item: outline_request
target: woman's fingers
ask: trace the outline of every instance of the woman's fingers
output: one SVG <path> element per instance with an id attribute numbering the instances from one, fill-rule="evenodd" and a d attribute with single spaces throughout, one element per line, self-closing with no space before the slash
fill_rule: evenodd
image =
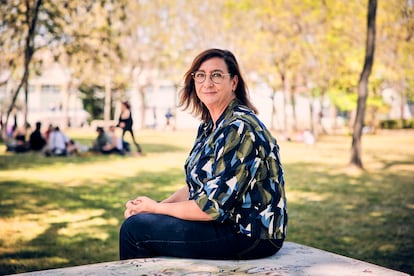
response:
<path id="1" fill-rule="evenodd" d="M 124 213 L 124 216 L 126 219 L 133 215 L 133 214 L 131 209 L 126 209 Z"/>
<path id="2" fill-rule="evenodd" d="M 124 217 L 127 218 L 135 214 L 148 212 L 153 209 L 153 205 L 156 204 L 156 201 L 144 196 L 140 197 L 138 197 L 135 199 L 127 201 L 125 205 L 126 209 L 124 212 Z"/>

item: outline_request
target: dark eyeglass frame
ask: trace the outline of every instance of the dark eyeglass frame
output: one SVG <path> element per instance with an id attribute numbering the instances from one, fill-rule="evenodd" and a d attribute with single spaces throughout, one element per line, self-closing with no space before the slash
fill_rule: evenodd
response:
<path id="1" fill-rule="evenodd" d="M 216 84 L 221 84 L 224 79 L 225 76 L 230 76 L 233 74 L 227 73 L 223 73 L 219 71 L 213 71 L 213 72 L 209 74 L 203 71 L 196 71 L 192 73 L 191 74 L 191 75 L 195 82 L 199 83 L 203 83 L 206 79 L 208 74 L 211 81 Z"/>

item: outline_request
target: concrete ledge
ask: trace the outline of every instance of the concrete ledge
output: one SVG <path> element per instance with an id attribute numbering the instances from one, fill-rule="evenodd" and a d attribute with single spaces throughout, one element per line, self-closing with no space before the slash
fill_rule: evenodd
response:
<path id="1" fill-rule="evenodd" d="M 138 259 L 123 261 L 117 261 L 65 268 L 40 271 L 20 274 L 18 275 L 31 275 L 35 276 L 46 275 L 101 275 L 211 275 L 280 275 L 278 276 L 291 275 L 299 276 L 306 275 L 353 275 L 382 275 L 386 276 L 395 275 L 409 275 L 400 272 L 369 263 L 361 261 L 291 242 L 285 242 L 283 248 L 274 256 L 262 259 L 243 261 L 223 261 L 190 259 L 168 258 L 170 257 Z"/>

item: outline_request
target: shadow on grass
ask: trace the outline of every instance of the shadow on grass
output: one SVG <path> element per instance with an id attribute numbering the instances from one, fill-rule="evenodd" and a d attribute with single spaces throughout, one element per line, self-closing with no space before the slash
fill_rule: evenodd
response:
<path id="1" fill-rule="evenodd" d="M 393 161 L 389 162 L 386 160 L 382 160 L 383 165 L 384 163 L 383 169 L 385 169 L 386 170 L 396 166 L 407 165 L 413 165 L 414 163 L 414 154 L 413 156 L 409 156 L 406 160 Z"/>
<path id="2" fill-rule="evenodd" d="M 13 226 L 4 225 L 5 229 L 0 236 L 0 274 L 14 273 L 118 260 L 118 230 L 123 220 L 124 202 L 138 195 L 147 195 L 158 200 L 164 198 L 178 188 L 176 183 L 184 183 L 182 171 L 170 169 L 159 173 L 145 172 L 115 181 L 111 179 L 101 179 L 97 182 L 86 180 L 76 186 L 55 185 L 38 181 L 17 180 L 0 182 L 0 219 L 13 221 Z M 405 171 L 394 173 L 385 170 L 372 174 L 367 172 L 354 176 L 328 169 L 325 164 L 296 162 L 285 166 L 289 216 L 288 240 L 374 263 L 413 274 L 414 245 L 410 241 L 414 240 L 413 230 L 414 224 L 412 213 L 414 199 L 413 172 Z M 35 234 L 26 238 L 26 232 Z M 100 160 L 101 157 L 96 157 L 90 161 Z"/>
<path id="3" fill-rule="evenodd" d="M 177 189 L 175 183 L 183 183 L 183 175 L 182 171 L 169 170 L 159 174 L 150 172 L 114 181 L 110 178 L 104 182 L 94 183 L 89 181 L 74 187 L 69 187 L 33 181 L 0 181 L 0 219 L 6 222 L 0 233 L 0 275 L 62 267 L 117 260 L 118 256 L 118 231 L 123 220 L 124 202 L 138 195 L 147 195 L 157 199 L 163 199 Z M 6 237 L 4 233 L 9 233 L 11 237 Z"/>
<path id="4" fill-rule="evenodd" d="M 358 259 L 412 274 L 414 270 L 414 244 L 409 241 L 414 241 L 414 235 L 412 230 L 414 226 L 414 218 L 412 214 L 414 200 L 413 171 L 401 171 L 395 173 L 384 170 L 374 174 L 367 172 L 357 176 L 322 169 L 316 164 L 296 163 L 285 168 L 287 177 L 287 193 L 289 213 L 288 240 L 293 241 Z"/>

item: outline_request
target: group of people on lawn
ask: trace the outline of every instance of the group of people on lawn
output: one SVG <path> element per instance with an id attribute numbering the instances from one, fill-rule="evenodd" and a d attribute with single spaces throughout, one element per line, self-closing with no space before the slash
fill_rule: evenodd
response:
<path id="1" fill-rule="evenodd" d="M 136 147 L 139 155 L 142 151 L 140 145 L 136 142 L 132 128 L 132 118 L 128 102 L 122 102 L 122 109 L 118 124 L 110 126 L 107 131 L 102 127 L 96 127 L 97 135 L 90 148 L 76 142 L 67 135 L 57 126 L 50 124 L 45 133 L 41 133 L 42 123 L 37 122 L 34 130 L 27 139 L 28 130 L 30 129 L 30 125 L 26 125 L 22 128 L 14 127 L 6 142 L 7 150 L 12 152 L 21 153 L 32 151 L 42 152 L 47 156 L 65 156 L 87 152 L 92 152 L 106 154 L 110 154 L 114 153 L 123 155 L 130 152 L 130 144 L 124 140 L 125 133 L 129 132 Z M 117 127 L 122 128 L 122 136 L 118 136 L 116 132 Z"/>
<path id="2" fill-rule="evenodd" d="M 49 125 L 47 129 L 43 134 L 41 130 L 42 126 L 42 122 L 36 122 L 35 128 L 28 137 L 28 132 L 30 129 L 30 125 L 28 124 L 20 128 L 15 125 L 12 129 L 6 140 L 6 151 L 20 153 L 24 153 L 30 151 L 44 152 L 48 156 L 53 155 L 62 156 L 74 153 L 76 147 L 74 141 L 70 139 L 67 135 L 62 132 L 58 126 Z"/>

